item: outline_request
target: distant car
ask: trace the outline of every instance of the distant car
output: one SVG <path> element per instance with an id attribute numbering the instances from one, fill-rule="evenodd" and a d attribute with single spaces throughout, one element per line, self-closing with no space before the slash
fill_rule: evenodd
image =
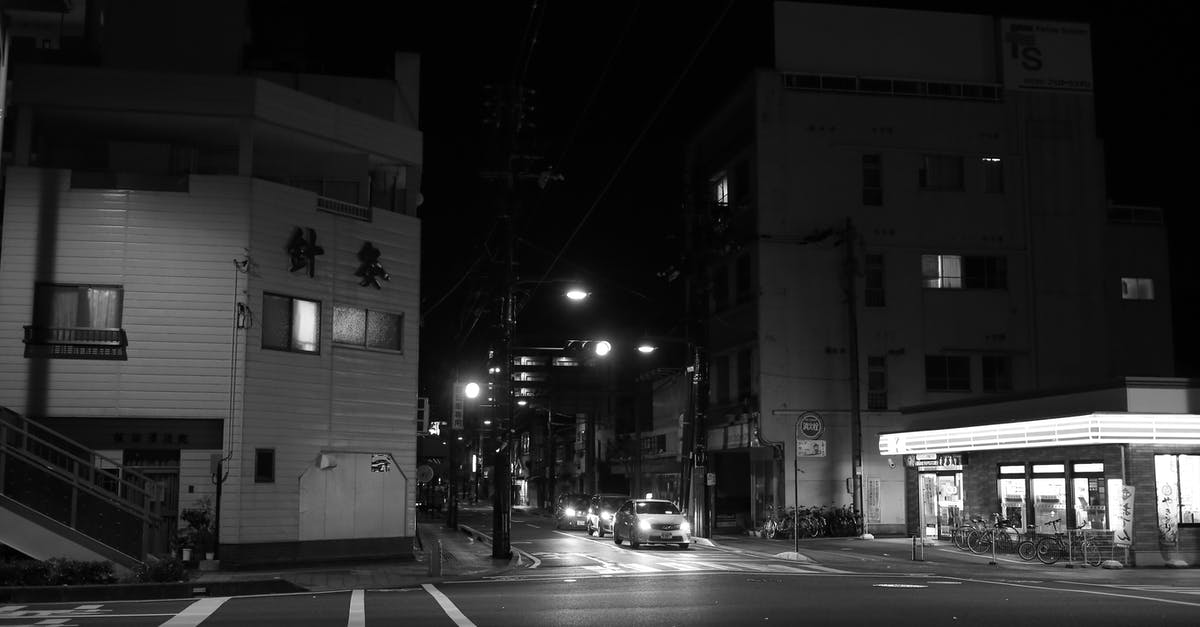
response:
<path id="1" fill-rule="evenodd" d="M 626 502 L 631 499 L 629 495 L 615 494 L 598 494 L 591 497 L 586 520 L 586 530 L 589 535 L 595 535 L 602 538 L 607 534 L 612 533 L 615 512 Z"/>
<path id="2" fill-rule="evenodd" d="M 692 542 L 690 525 L 679 507 L 670 501 L 659 499 L 629 499 L 619 508 L 614 516 L 613 531 L 614 542 L 619 545 L 627 539 L 635 550 L 642 544 L 673 544 L 687 550 Z"/>
<path id="3" fill-rule="evenodd" d="M 556 501 L 555 516 L 555 523 L 556 529 L 582 529 L 586 527 L 586 515 L 590 500 L 589 495 L 578 493 L 561 494 Z"/>

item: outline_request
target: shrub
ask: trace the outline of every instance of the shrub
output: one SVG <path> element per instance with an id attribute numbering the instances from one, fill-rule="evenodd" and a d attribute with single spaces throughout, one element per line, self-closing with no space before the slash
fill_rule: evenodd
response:
<path id="1" fill-rule="evenodd" d="M 154 583 L 186 581 L 188 577 L 188 572 L 183 562 L 174 556 L 162 558 L 150 558 L 143 564 L 135 568 L 133 572 L 133 580 L 142 583 Z"/>
<path id="2" fill-rule="evenodd" d="M 115 582 L 113 563 L 106 561 L 86 561 L 63 558 L 53 558 L 47 561 L 25 560 L 9 562 L 0 564 L 0 586 L 31 586 L 106 584 Z"/>

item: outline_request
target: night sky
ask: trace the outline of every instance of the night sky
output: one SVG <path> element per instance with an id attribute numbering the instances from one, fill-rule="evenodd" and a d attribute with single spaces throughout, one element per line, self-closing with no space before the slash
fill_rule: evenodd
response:
<path id="1" fill-rule="evenodd" d="M 478 364 L 497 317 L 486 290 L 502 271 L 496 195 L 480 181 L 488 141 L 480 129 L 485 84 L 503 84 L 516 78 L 537 92 L 524 151 L 544 157 L 540 164 L 564 175 L 541 192 L 526 195 L 516 223 L 522 279 L 586 277 L 598 295 L 590 314 L 563 311 L 544 288 L 535 293 L 517 331 L 528 336 L 551 330 L 573 334 L 606 325 L 659 333 L 671 332 L 678 292 L 655 275 L 679 259 L 683 140 L 752 68 L 771 63 L 771 3 L 740 0 L 659 2 L 550 0 L 538 2 L 425 3 L 363 23 L 363 12 L 321 13 L 302 17 L 332 36 L 315 43 L 334 71 L 363 70 L 365 63 L 386 63 L 393 48 L 422 53 L 421 124 L 425 139 L 423 195 L 422 395 L 442 397 L 455 369 Z M 1200 333 L 1190 323 L 1200 317 L 1200 254 L 1190 239 L 1198 223 L 1191 202 L 1184 205 L 1186 152 L 1194 139 L 1187 84 L 1193 75 L 1188 45 L 1197 29 L 1194 3 L 1113 2 L 1010 3 L 914 2 L 853 3 L 863 5 L 980 13 L 1091 22 L 1099 133 L 1107 146 L 1108 196 L 1117 203 L 1163 206 L 1170 234 L 1179 376 L 1200 376 Z"/>

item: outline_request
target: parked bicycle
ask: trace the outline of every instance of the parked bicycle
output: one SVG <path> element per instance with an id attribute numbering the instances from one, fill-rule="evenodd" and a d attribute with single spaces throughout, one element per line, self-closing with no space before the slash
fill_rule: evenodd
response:
<path id="1" fill-rule="evenodd" d="M 973 532 L 984 531 L 987 527 L 985 522 L 981 516 L 971 516 L 968 522 L 961 525 L 952 531 L 951 536 L 953 543 L 961 550 L 969 550 L 968 539 Z"/>
<path id="2" fill-rule="evenodd" d="M 776 508 L 768 505 L 766 517 L 760 529 L 762 536 L 769 539 L 773 539 L 777 537 L 784 538 L 791 537 L 793 526 L 793 515 L 791 511 L 784 511 L 782 507 L 778 516 L 776 514 Z"/>
<path id="3" fill-rule="evenodd" d="M 1011 523 L 1008 519 L 1001 518 L 1000 513 L 992 513 L 993 523 L 985 529 L 973 531 L 968 535 L 967 544 L 970 551 L 976 554 L 982 554 L 990 551 L 994 548 L 997 553 L 1015 553 L 1021 540 L 1021 534 Z"/>
<path id="4" fill-rule="evenodd" d="M 1053 526 L 1053 535 L 1044 536 L 1037 541 L 1035 554 L 1038 560 L 1047 565 L 1053 564 L 1065 557 L 1069 559 L 1080 559 L 1086 564 L 1092 566 L 1099 566 L 1102 561 L 1100 548 L 1097 542 L 1089 535 L 1079 532 L 1082 527 L 1066 532 L 1059 532 L 1059 524 L 1063 521 L 1059 518 L 1048 521 L 1044 526 Z"/>

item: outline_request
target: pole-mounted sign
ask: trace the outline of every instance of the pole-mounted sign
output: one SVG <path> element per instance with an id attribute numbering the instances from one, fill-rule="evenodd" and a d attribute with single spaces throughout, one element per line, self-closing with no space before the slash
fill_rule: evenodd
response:
<path id="1" fill-rule="evenodd" d="M 819 437 L 823 434 L 824 428 L 823 422 L 819 414 L 813 412 L 809 412 L 799 416 L 799 430 L 802 435 L 810 439 L 814 439 Z"/>

